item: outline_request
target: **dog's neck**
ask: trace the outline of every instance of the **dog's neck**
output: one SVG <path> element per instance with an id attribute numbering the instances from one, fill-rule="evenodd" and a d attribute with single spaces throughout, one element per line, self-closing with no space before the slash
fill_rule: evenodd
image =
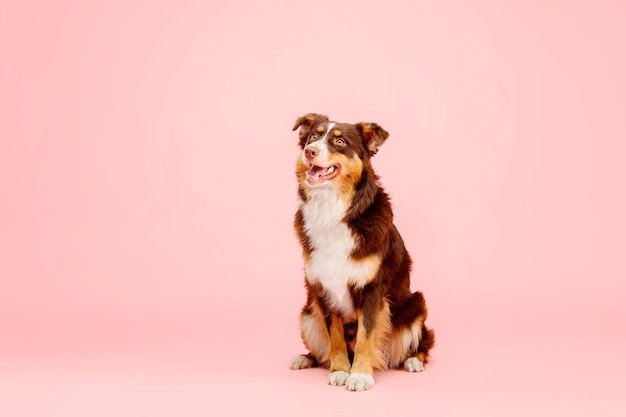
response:
<path id="1" fill-rule="evenodd" d="M 321 187 L 310 190 L 307 201 L 301 201 L 301 208 L 305 222 L 305 229 L 310 237 L 313 235 L 329 235 L 344 221 L 348 208 L 348 204 L 342 196 L 332 187 Z"/>
<path id="2" fill-rule="evenodd" d="M 369 164 L 364 165 L 360 180 L 355 188 L 355 191 L 346 214 L 346 219 L 349 220 L 353 219 L 359 216 L 372 205 L 377 194 L 381 188 L 379 184 L 378 178 Z"/>

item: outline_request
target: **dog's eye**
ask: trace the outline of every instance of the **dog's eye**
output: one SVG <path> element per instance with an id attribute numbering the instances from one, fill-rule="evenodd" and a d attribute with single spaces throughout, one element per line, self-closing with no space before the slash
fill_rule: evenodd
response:
<path id="1" fill-rule="evenodd" d="M 345 143 L 344 139 L 340 138 L 337 138 L 335 142 L 338 145 L 344 145 Z"/>
<path id="2" fill-rule="evenodd" d="M 317 135 L 318 134 L 314 133 L 310 136 L 310 140 L 314 140 L 317 139 Z"/>

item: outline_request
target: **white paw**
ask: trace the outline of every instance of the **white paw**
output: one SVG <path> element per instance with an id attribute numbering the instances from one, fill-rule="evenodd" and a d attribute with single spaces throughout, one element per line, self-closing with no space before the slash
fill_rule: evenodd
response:
<path id="1" fill-rule="evenodd" d="M 349 373 L 348 373 L 344 371 L 334 371 L 329 374 L 328 380 L 328 384 L 330 385 L 337 386 L 341 386 L 345 385 L 349 377 Z"/>
<path id="2" fill-rule="evenodd" d="M 357 373 L 355 374 L 351 374 L 348 379 L 346 384 L 346 388 L 351 391 L 360 391 L 367 390 L 374 385 L 374 379 L 372 375 L 366 374 L 361 374 Z"/>
<path id="3" fill-rule="evenodd" d="M 295 370 L 300 369 L 304 369 L 313 367 L 314 363 L 313 362 L 310 358 L 304 355 L 300 355 L 295 357 L 290 361 L 289 365 L 290 369 Z"/>
<path id="4" fill-rule="evenodd" d="M 404 363 L 404 367 L 407 371 L 412 372 L 420 372 L 424 370 L 424 366 L 423 362 L 418 359 L 414 357 L 409 357 L 411 358 L 406 359 Z"/>

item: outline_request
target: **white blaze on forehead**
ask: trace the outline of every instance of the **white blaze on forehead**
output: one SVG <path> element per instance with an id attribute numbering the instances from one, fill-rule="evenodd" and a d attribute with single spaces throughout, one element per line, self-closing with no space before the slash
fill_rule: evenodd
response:
<path id="1" fill-rule="evenodd" d="M 326 130 L 322 137 L 308 144 L 305 149 L 310 146 L 313 146 L 318 149 L 318 160 L 321 162 L 328 161 L 328 136 L 333 128 L 337 124 L 333 122 L 329 122 L 327 125 Z M 304 162 L 307 162 L 306 158 L 303 151 L 302 157 Z"/>
<path id="2" fill-rule="evenodd" d="M 329 122 L 327 126 L 327 128 L 324 136 L 319 140 L 322 141 L 326 144 L 327 144 L 327 138 L 330 133 L 332 128 L 337 124 L 333 122 Z"/>

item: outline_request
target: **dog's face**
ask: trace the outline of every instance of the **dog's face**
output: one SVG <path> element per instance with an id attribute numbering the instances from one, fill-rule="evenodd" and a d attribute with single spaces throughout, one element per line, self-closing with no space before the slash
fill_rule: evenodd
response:
<path id="1" fill-rule="evenodd" d="M 296 166 L 298 178 L 301 185 L 310 188 L 327 187 L 352 188 L 360 179 L 364 164 L 375 154 L 388 136 L 387 132 L 375 123 L 362 123 L 352 124 L 332 122 L 326 116 L 315 114 L 308 114 L 297 119 L 293 129 L 301 128 L 299 132 L 301 154 Z"/>

